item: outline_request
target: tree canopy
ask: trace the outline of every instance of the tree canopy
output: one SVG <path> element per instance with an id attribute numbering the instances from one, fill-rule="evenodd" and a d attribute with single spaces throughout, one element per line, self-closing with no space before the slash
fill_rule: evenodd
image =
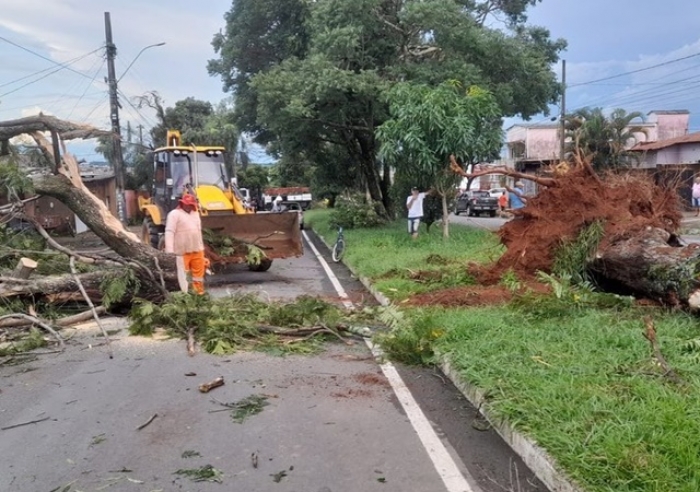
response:
<path id="1" fill-rule="evenodd" d="M 214 36 L 213 45 L 218 57 L 209 62 L 209 73 L 222 77 L 224 89 L 234 92 L 236 120 L 241 130 L 253 133 L 259 142 L 269 144 L 280 155 L 301 155 L 315 164 L 320 177 L 322 167 L 330 163 L 317 160 L 319 156 L 331 154 L 352 161 L 356 186 L 388 208 L 389 169 L 377 162 L 376 129 L 389 118 L 387 94 L 395 84 L 402 81 L 437 86 L 447 80 L 455 80 L 465 87 L 477 85 L 491 91 L 502 116 L 519 115 L 525 118 L 548 110 L 548 104 L 557 100 L 561 88 L 551 67 L 566 42 L 551 39 L 548 30 L 527 25 L 526 10 L 540 0 L 316 0 L 236 0 L 227 15 L 225 29 Z"/>
<path id="2" fill-rule="evenodd" d="M 501 145 L 502 136 L 500 110 L 492 94 L 473 85 L 466 93 L 458 82 L 450 81 L 433 88 L 423 84 L 399 83 L 386 94 L 390 104 L 391 117 L 378 128 L 377 135 L 382 144 L 379 155 L 395 167 L 399 175 L 412 178 L 414 184 L 432 188 L 443 201 L 443 234 L 447 238 L 449 213 L 446 200 L 453 192 L 460 178 L 450 170 L 449 157 L 452 153 L 462 161 L 472 163 L 487 160 L 497 155 Z"/>

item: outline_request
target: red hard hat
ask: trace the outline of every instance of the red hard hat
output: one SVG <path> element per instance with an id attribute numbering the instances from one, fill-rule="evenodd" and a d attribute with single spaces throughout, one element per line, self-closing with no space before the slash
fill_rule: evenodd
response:
<path id="1" fill-rule="evenodd" d="M 189 194 L 184 194 L 179 200 L 181 204 L 185 205 L 194 206 L 196 207 L 197 203 L 195 198 L 193 195 Z"/>

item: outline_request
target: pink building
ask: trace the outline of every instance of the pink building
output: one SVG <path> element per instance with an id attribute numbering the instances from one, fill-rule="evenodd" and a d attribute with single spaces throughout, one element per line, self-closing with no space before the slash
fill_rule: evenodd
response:
<path id="1" fill-rule="evenodd" d="M 558 162 L 560 153 L 560 127 L 558 123 L 532 124 L 523 123 L 514 125 L 506 130 L 506 143 L 507 151 L 506 164 L 524 172 L 538 172 L 541 167 Z M 639 144 L 644 144 L 682 137 L 688 133 L 689 115 L 688 110 L 656 110 L 648 113 L 645 123 L 634 123 L 634 126 L 643 128 L 645 132 L 636 134 L 636 140 L 629 141 L 629 149 Z M 655 167 L 657 162 L 651 163 L 643 162 L 640 167 Z"/>

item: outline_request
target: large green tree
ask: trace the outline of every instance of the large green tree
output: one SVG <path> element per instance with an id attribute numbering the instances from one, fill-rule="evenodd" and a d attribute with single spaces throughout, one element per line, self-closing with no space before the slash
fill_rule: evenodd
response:
<path id="1" fill-rule="evenodd" d="M 611 169 L 618 169 L 628 167 L 638 162 L 639 154 L 628 151 L 637 140 L 639 134 L 644 134 L 647 130 L 637 123 L 643 122 L 643 112 L 629 112 L 619 108 L 614 110 L 607 116 L 601 108 L 584 108 L 566 116 L 565 125 L 569 151 L 579 150 L 589 157 L 594 168 L 598 170 Z"/>
<path id="2" fill-rule="evenodd" d="M 520 115 L 526 118 L 540 112 L 547 112 L 548 104 L 556 101 L 561 89 L 551 68 L 565 42 L 551 40 L 547 30 L 526 25 L 526 9 L 537 0 L 319 0 L 312 2 L 301 0 L 236 0 L 226 18 L 226 30 L 215 36 L 213 44 L 218 57 L 209 64 L 210 74 L 222 76 L 225 88 L 234 91 L 241 129 L 256 132 L 259 141 L 272 142 L 280 155 L 302 153 L 310 158 L 327 151 L 327 147 L 339 147 L 353 162 L 358 175 L 354 182 L 374 200 L 388 207 L 389 168 L 377 162 L 376 130 L 388 117 L 388 106 L 384 94 L 398 81 L 411 81 L 435 86 L 450 78 L 466 87 L 476 84 L 491 91 L 503 115 Z M 506 23 L 488 22 L 502 16 Z M 316 162 L 318 170 L 324 163 Z"/>
<path id="3" fill-rule="evenodd" d="M 377 130 L 378 137 L 381 142 L 380 155 L 395 167 L 400 174 L 411 177 L 414 183 L 427 185 L 440 197 L 442 204 L 443 237 L 449 237 L 449 216 L 448 201 L 460 178 L 450 170 L 450 154 L 464 162 L 477 162 L 491 159 L 498 154 L 502 139 L 500 108 L 490 93 L 477 87 L 472 87 L 465 93 L 458 82 L 450 81 L 433 88 L 423 84 L 399 83 L 388 93 L 391 117 Z"/>

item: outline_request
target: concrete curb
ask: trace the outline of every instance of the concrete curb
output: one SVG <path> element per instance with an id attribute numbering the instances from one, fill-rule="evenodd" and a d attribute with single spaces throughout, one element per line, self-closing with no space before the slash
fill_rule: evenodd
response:
<path id="1" fill-rule="evenodd" d="M 439 356 L 439 367 L 463 395 L 489 422 L 496 431 L 511 448 L 533 472 L 552 492 L 586 492 L 584 490 L 557 468 L 555 459 L 532 440 L 517 431 L 508 423 L 504 421 L 500 422 L 492 416 L 482 390 L 460 378 L 457 372 L 451 365 L 445 356 Z M 373 286 L 368 278 L 358 275 L 350 265 L 344 264 L 350 271 L 376 299 L 381 305 L 386 307 L 391 305 L 391 301 L 382 293 Z M 331 249 L 323 237 L 314 230 L 314 233 L 327 248 Z"/>

